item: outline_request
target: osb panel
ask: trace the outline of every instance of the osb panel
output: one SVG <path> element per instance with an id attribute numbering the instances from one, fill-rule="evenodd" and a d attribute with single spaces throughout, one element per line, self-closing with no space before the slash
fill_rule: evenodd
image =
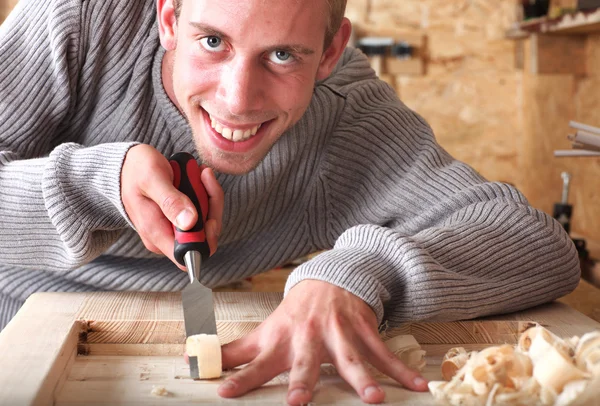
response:
<path id="1" fill-rule="evenodd" d="M 506 29 L 516 18 L 518 0 L 371 0 L 369 20 L 377 23 L 396 25 L 404 25 L 430 30 L 449 28 L 454 28 L 459 35 L 470 30 L 482 31 L 486 33 L 486 38 L 496 39 L 503 38 Z"/>
<path id="2" fill-rule="evenodd" d="M 532 34 L 529 40 L 524 41 L 524 49 L 525 55 L 524 68 L 528 73 L 539 74 L 552 74 L 583 75 L 587 74 L 586 59 L 587 49 L 585 36 L 575 35 L 542 35 Z"/>
<path id="3" fill-rule="evenodd" d="M 429 30 L 428 34 L 429 40 L 429 55 L 428 74 L 435 75 L 456 71 L 467 72 L 481 71 L 502 72 L 515 72 L 515 42 L 507 40 L 486 40 L 476 33 L 456 37 L 454 32 L 442 30 Z"/>
<path id="4" fill-rule="evenodd" d="M 587 52 L 588 72 L 593 75 L 600 75 L 600 34 L 589 35 L 587 42 Z"/>
<path id="5" fill-rule="evenodd" d="M 412 78 L 406 77 L 397 78 L 399 94 L 404 103 L 424 117 L 432 127 L 440 144 L 455 157 L 471 165 L 488 179 L 516 183 L 517 161 L 516 139 L 521 132 L 522 123 L 518 107 L 522 104 L 519 98 L 522 79 L 522 74 L 518 73 L 500 74 L 474 73 L 462 75 L 455 74 L 433 77 L 429 76 Z"/>
<path id="6" fill-rule="evenodd" d="M 562 185 L 561 172 L 566 171 L 572 175 L 570 184 L 569 203 L 573 205 L 573 215 L 571 225 L 572 232 L 590 241 L 590 246 L 600 241 L 600 184 L 600 158 L 553 158 L 554 149 L 571 149 L 570 143 L 566 137 L 574 131 L 568 124 L 571 119 L 600 127 L 600 119 L 597 112 L 600 101 L 600 77 L 596 76 L 580 80 L 570 75 L 526 75 L 524 83 L 524 133 L 519 143 L 520 148 L 518 185 L 533 205 L 551 214 L 553 209 L 553 204 L 561 199 Z M 598 256 L 597 252 L 591 254 Z"/>
<path id="7" fill-rule="evenodd" d="M 472 71 L 486 69 L 508 71 L 514 70 L 514 42 L 504 39 L 505 30 L 516 20 L 516 0 L 503 0 L 497 1 L 485 0 L 372 0 L 368 21 L 383 26 L 391 26 L 424 30 L 429 35 L 429 73 L 434 75 L 458 70 Z"/>
<path id="8" fill-rule="evenodd" d="M 574 207 L 572 228 L 576 233 L 600 243 L 600 193 L 600 158 L 569 158 L 567 163 L 573 175 L 571 193 L 571 202 Z M 600 105 L 600 76 L 596 75 L 578 82 L 574 100 L 575 109 L 574 120 L 588 124 L 600 127 L 600 116 L 598 112 Z"/>
<path id="9" fill-rule="evenodd" d="M 569 159 L 558 159 L 553 156 L 553 150 L 570 148 L 570 144 L 566 138 L 569 131 L 568 121 L 573 117 L 575 109 L 572 102 L 574 93 L 575 83 L 573 76 L 567 75 L 534 75 L 524 74 L 524 103 L 523 108 L 524 132 L 517 142 L 519 150 L 518 162 L 519 172 L 517 183 L 532 205 L 550 214 L 552 213 L 554 203 L 560 200 L 562 189 L 562 180 L 560 175 L 562 171 L 574 172 L 573 160 Z"/>
<path id="10" fill-rule="evenodd" d="M 367 21 L 369 6 L 369 0 L 348 0 L 346 10 L 346 16 L 353 22 L 365 22 Z"/>

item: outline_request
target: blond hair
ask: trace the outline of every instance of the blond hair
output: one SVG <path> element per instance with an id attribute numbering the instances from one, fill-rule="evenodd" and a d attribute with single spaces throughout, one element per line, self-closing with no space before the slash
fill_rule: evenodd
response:
<path id="1" fill-rule="evenodd" d="M 329 16 L 324 41 L 324 49 L 328 48 L 341 25 L 345 12 L 347 0 L 326 0 L 329 10 Z M 173 0 L 176 18 L 178 19 L 180 15 L 182 0 Z"/>

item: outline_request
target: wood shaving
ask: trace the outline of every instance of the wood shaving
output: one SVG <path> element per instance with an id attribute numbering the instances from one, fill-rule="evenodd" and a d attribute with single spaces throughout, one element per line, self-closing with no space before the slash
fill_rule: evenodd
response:
<path id="1" fill-rule="evenodd" d="M 442 364 L 442 374 L 446 381 L 433 381 L 429 383 L 429 390 L 439 403 L 464 406 L 475 405 L 495 406 L 504 405 L 514 405 L 567 406 L 577 404 L 582 395 L 592 390 L 591 380 L 600 380 L 600 331 L 594 332 L 564 340 L 560 338 L 541 326 L 536 326 L 529 329 L 522 334 L 516 347 L 506 344 L 468 353 L 460 347 L 449 350 Z"/>
<path id="2" fill-rule="evenodd" d="M 170 392 L 168 392 L 164 386 L 154 386 L 153 384 L 153 388 L 151 392 L 151 395 L 159 397 L 165 397 L 170 396 Z"/>
<path id="3" fill-rule="evenodd" d="M 426 365 L 425 352 L 420 346 L 413 335 L 399 335 L 384 341 L 385 344 L 390 351 L 395 354 L 397 358 L 401 361 L 408 367 L 415 370 L 422 371 Z M 321 374 L 327 376 L 334 375 L 338 375 L 337 370 L 333 364 L 322 364 L 321 369 Z M 372 376 L 376 378 L 381 378 L 386 376 L 368 363 L 367 367 Z"/>

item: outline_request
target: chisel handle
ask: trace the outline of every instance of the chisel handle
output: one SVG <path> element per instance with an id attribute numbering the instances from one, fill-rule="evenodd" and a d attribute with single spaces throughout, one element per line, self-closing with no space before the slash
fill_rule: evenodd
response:
<path id="1" fill-rule="evenodd" d="M 205 226 L 208 214 L 208 196 L 205 188 L 201 180 L 201 171 L 195 159 L 191 154 L 184 152 L 180 152 L 171 156 L 169 160 L 174 174 L 174 178 L 173 183 L 176 188 L 190 198 L 198 214 L 198 219 L 194 227 L 186 231 L 181 230 L 174 225 L 173 226 L 175 237 L 174 252 L 174 256 L 178 263 L 185 266 L 184 256 L 189 251 L 196 251 L 200 253 L 203 261 L 210 256 L 210 248 L 206 237 Z"/>

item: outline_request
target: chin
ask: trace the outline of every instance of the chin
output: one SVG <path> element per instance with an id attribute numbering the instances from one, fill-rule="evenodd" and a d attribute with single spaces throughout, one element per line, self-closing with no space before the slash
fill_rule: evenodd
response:
<path id="1" fill-rule="evenodd" d="M 244 175 L 254 170 L 264 158 L 264 156 L 258 158 L 253 154 L 234 154 L 213 149 L 207 150 L 200 145 L 199 146 L 196 138 L 196 148 L 202 163 L 207 166 L 220 173 L 232 175 Z"/>
<path id="2" fill-rule="evenodd" d="M 231 175 L 243 175 L 248 173 L 254 170 L 258 166 L 260 162 L 237 163 L 233 163 L 217 159 L 216 158 L 209 166 L 213 168 L 217 172 L 226 174 Z"/>

